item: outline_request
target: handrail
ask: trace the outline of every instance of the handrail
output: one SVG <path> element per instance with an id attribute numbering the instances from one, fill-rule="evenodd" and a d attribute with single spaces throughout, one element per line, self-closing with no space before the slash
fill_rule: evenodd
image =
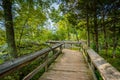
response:
<path id="1" fill-rule="evenodd" d="M 92 49 L 87 46 L 84 42 L 80 41 L 79 43 L 76 41 L 77 42 L 73 41 L 74 42 L 70 41 L 72 42 L 68 41 L 64 41 L 64 43 L 71 44 L 77 44 L 81 44 L 81 50 L 89 66 L 93 73 L 95 73 L 97 71 L 100 75 L 103 80 L 120 80 L 120 72 L 116 70 L 113 66 L 106 61 L 100 56 Z M 47 42 L 50 43 L 60 43 L 62 44 L 57 44 L 53 46 L 50 48 L 43 49 L 39 51 L 34 53 L 35 54 L 30 54 L 16 59 L 11 61 L 9 61 L 1 65 L 0 66 L 0 77 L 1 77 L 9 73 L 10 72 L 14 71 L 24 66 L 30 62 L 31 62 L 36 59 L 39 58 L 44 55 L 48 55 L 48 54 L 51 50 L 51 49 L 53 50 L 59 48 L 61 49 L 58 51 L 61 51 L 63 43 L 62 41 L 53 41 L 51 42 Z M 53 54 L 55 55 L 51 58 L 46 57 L 46 58 L 43 64 L 42 64 L 35 69 L 22 79 L 24 80 L 28 80 L 34 76 L 38 71 L 39 70 L 44 67 L 47 69 L 47 66 L 50 61 L 56 58 L 59 54 L 59 52 L 55 54 Z M 93 78 L 97 80 L 97 78 L 95 77 Z"/>
<path id="2" fill-rule="evenodd" d="M 79 41 L 48 41 L 45 43 L 54 43 L 52 44 L 60 43 L 73 44 L 80 44 L 82 41 L 77 42 Z"/>
<path id="3" fill-rule="evenodd" d="M 103 58 L 97 54 L 94 50 L 88 47 L 87 46 L 83 41 L 81 45 L 83 46 L 81 46 L 82 52 L 85 58 L 93 72 L 95 72 L 97 70 L 102 78 L 104 80 L 120 80 L 120 72 L 117 70 L 110 64 L 106 61 L 103 59 L 105 58 Z"/>
<path id="4" fill-rule="evenodd" d="M 81 50 L 79 49 L 80 47 L 81 42 L 86 42 L 84 41 L 79 40 L 81 41 L 50 41 L 52 40 L 45 42 L 47 43 L 54 44 L 59 43 L 63 43 L 65 45 L 62 47 L 67 48 L 71 48 L 72 50 L 73 46 L 73 45 L 77 45 L 79 46 L 74 46 L 74 48 L 79 48 L 77 49 Z"/>
<path id="5" fill-rule="evenodd" d="M 50 45 L 46 43 L 41 44 L 44 45 L 50 48 L 53 52 L 54 54 L 54 50 L 51 45 Z"/>
<path id="6" fill-rule="evenodd" d="M 7 74 L 16 70 L 24 66 L 30 62 L 31 62 L 36 59 L 42 56 L 42 55 L 46 55 L 47 53 L 51 51 L 51 49 L 49 48 L 45 48 L 47 49 L 43 49 L 32 54 L 26 55 L 22 57 L 17 58 L 13 60 L 6 62 L 5 63 L 0 65 L 0 77 L 2 77 Z M 52 45 L 52 49 L 55 49 L 59 47 L 61 50 L 61 46 L 64 44 L 57 44 L 53 46 Z"/>

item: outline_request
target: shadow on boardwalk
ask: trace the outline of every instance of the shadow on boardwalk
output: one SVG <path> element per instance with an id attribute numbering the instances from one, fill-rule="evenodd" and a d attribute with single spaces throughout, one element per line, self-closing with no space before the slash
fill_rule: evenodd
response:
<path id="1" fill-rule="evenodd" d="M 93 80 L 92 75 L 87 65 L 87 63 L 85 63 L 82 53 L 81 53 L 78 51 L 71 50 L 67 49 L 63 49 L 63 54 L 60 55 L 50 67 L 48 71 L 43 74 L 39 79 L 40 80 Z"/>

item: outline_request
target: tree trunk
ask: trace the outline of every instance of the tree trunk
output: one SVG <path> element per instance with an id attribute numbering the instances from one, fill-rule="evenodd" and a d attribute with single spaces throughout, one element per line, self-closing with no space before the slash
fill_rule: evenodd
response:
<path id="1" fill-rule="evenodd" d="M 25 28 L 27 21 L 28 23 L 28 18 L 27 18 L 22 27 L 20 34 L 18 46 L 19 45 L 20 47 L 22 38 L 24 32 L 24 28 Z"/>
<path id="2" fill-rule="evenodd" d="M 23 24 L 22 28 L 20 32 L 19 42 L 18 44 L 20 47 L 22 38 L 23 37 L 24 29 L 28 21 L 30 14 L 29 16 L 30 10 L 30 5 L 28 8 L 28 14 L 26 15 L 28 15 L 24 23 Z"/>
<path id="3" fill-rule="evenodd" d="M 86 15 L 87 25 L 87 42 L 89 48 L 90 46 L 90 34 L 89 23 L 89 19 L 88 10 Z"/>
<path id="4" fill-rule="evenodd" d="M 76 37 L 77 41 L 79 42 L 78 32 L 77 31 L 75 26 L 74 30 Z"/>
<path id="5" fill-rule="evenodd" d="M 115 58 L 116 48 L 116 29 L 115 20 L 114 22 L 113 25 L 114 23 L 113 28 L 113 52 L 112 55 L 113 53 L 113 58 Z"/>
<path id="6" fill-rule="evenodd" d="M 99 49 L 98 40 L 98 31 L 97 18 L 97 13 L 96 0 L 94 0 L 94 30 L 95 38 L 95 42 L 96 52 L 99 53 Z"/>
<path id="7" fill-rule="evenodd" d="M 104 10 L 103 8 L 102 19 L 102 24 L 104 37 L 105 50 L 105 52 L 106 56 L 108 52 L 108 48 L 107 37 L 106 28 L 104 24 L 104 20 L 105 16 Z"/>
<path id="8" fill-rule="evenodd" d="M 17 52 L 15 43 L 14 30 L 13 25 L 12 12 L 12 0 L 3 0 L 4 16 L 5 20 L 6 34 L 6 39 L 8 46 L 8 53 L 10 53 L 12 57 L 17 57 Z"/>
<path id="9" fill-rule="evenodd" d="M 113 27 L 113 50 L 112 54 L 114 55 L 112 55 L 114 59 L 115 57 L 117 44 L 117 40 L 116 31 L 116 27 L 115 18 L 114 16 Z"/>
<path id="10" fill-rule="evenodd" d="M 116 8 L 114 8 L 114 12 L 113 23 L 113 54 L 112 52 L 113 56 L 112 54 L 113 58 L 115 58 L 116 50 L 118 42 L 117 43 L 118 40 L 116 32 Z"/>
<path id="11" fill-rule="evenodd" d="M 68 37 L 68 42 L 70 40 L 70 36 L 69 27 L 67 27 Z"/>

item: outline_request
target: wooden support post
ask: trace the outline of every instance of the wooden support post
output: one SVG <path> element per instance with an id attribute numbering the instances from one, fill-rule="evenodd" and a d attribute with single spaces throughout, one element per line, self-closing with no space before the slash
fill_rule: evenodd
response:
<path id="1" fill-rule="evenodd" d="M 55 53 L 55 50 L 52 50 L 54 56 Z"/>
<path id="2" fill-rule="evenodd" d="M 48 63 L 49 65 L 48 60 L 49 56 L 48 58 L 49 52 L 47 55 L 46 53 L 45 60 L 47 63 L 45 66 L 45 72 L 47 72 L 48 68 Z"/>
<path id="3" fill-rule="evenodd" d="M 94 80 L 98 80 L 95 74 L 96 70 L 96 69 L 91 60 L 90 59 L 90 63 L 88 64 L 93 76 Z"/>
<path id="4" fill-rule="evenodd" d="M 65 45 L 65 41 L 64 44 L 64 49 L 66 46 Z"/>
<path id="5" fill-rule="evenodd" d="M 62 44 L 60 47 L 60 54 L 62 51 Z"/>

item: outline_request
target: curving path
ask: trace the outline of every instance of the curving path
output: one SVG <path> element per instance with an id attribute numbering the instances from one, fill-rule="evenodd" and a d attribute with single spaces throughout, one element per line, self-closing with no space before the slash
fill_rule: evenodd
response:
<path id="1" fill-rule="evenodd" d="M 81 53 L 78 51 L 66 49 L 63 49 L 62 53 L 63 52 L 55 61 L 50 67 L 48 71 L 43 74 L 39 79 L 40 80 L 93 80 L 93 78 L 91 73 L 88 67 L 86 62 L 84 60 L 82 53 Z"/>

